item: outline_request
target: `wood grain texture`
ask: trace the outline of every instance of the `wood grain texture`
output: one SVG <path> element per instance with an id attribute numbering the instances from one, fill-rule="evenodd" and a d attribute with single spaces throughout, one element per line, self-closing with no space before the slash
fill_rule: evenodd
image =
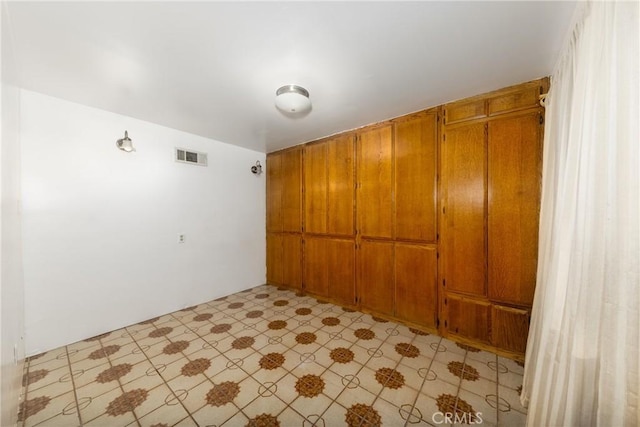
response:
<path id="1" fill-rule="evenodd" d="M 436 248 L 431 246 L 426 246 L 395 243 L 395 288 L 396 292 L 395 301 L 395 315 L 400 319 L 430 327 L 436 327 L 437 305 L 437 289 L 436 285 L 437 271 Z"/>
<path id="2" fill-rule="evenodd" d="M 446 139 L 441 145 L 442 163 L 442 177 L 444 190 L 443 207 L 443 257 L 444 275 L 447 289 L 485 297 L 486 266 L 485 197 L 485 157 L 486 149 L 485 126 L 481 123 L 462 126 L 446 131 Z"/>
<path id="3" fill-rule="evenodd" d="M 540 85 L 538 84 L 532 84 L 528 85 L 525 85 L 516 91 L 507 93 L 491 98 L 488 103 L 489 115 L 493 116 L 497 114 L 502 113 L 519 110 L 526 108 L 535 108 L 539 105 Z"/>
<path id="4" fill-rule="evenodd" d="M 465 100 L 445 105 L 444 112 L 446 119 L 446 125 L 454 124 L 463 121 L 486 117 L 486 99 L 480 99 L 471 101 Z"/>
<path id="5" fill-rule="evenodd" d="M 528 335 L 530 315 L 528 311 L 508 307 L 492 305 L 492 344 L 497 347 L 507 350 L 521 353 L 525 353 Z"/>
<path id="6" fill-rule="evenodd" d="M 329 295 L 336 301 L 345 305 L 355 305 L 355 242 L 352 240 L 328 239 L 327 248 L 328 289 Z"/>
<path id="7" fill-rule="evenodd" d="M 539 115 L 534 113 L 525 116 L 501 119 L 489 122 L 488 163 L 488 294 L 489 299 L 523 305 L 532 305 L 535 288 L 538 245 L 538 230 L 541 182 L 541 139 L 539 133 Z"/>
<path id="8" fill-rule="evenodd" d="M 283 255 L 282 236 L 281 234 L 267 233 L 266 244 L 266 255 L 267 283 L 280 285 L 284 283 L 283 268 L 284 268 Z"/>
<path id="9" fill-rule="evenodd" d="M 396 239 L 432 242 L 436 241 L 436 209 L 437 201 L 436 196 L 437 150 L 437 114 L 433 113 L 420 116 L 404 121 L 400 121 L 395 124 L 395 158 L 396 232 Z"/>
<path id="10" fill-rule="evenodd" d="M 355 158 L 353 135 L 347 135 L 332 139 L 326 142 L 327 146 L 327 170 L 328 180 L 327 203 L 327 234 L 353 236 L 355 232 L 354 216 L 355 188 L 354 176 Z"/>
<path id="11" fill-rule="evenodd" d="M 358 224 L 358 232 L 365 237 L 380 237 L 389 238 L 393 237 L 393 155 L 392 126 L 390 125 L 361 132 L 358 137 L 357 150 L 357 174 L 359 182 L 357 194 Z"/>
<path id="12" fill-rule="evenodd" d="M 305 202 L 304 208 L 305 226 L 305 231 L 309 233 L 327 233 L 327 143 L 319 143 L 305 146 L 304 151 L 304 186 L 305 190 L 304 194 Z"/>
<path id="13" fill-rule="evenodd" d="M 490 343 L 491 331 L 490 319 L 491 311 L 491 306 L 489 302 L 468 299 L 459 297 L 449 294 L 446 299 L 445 309 L 447 313 L 447 324 L 446 328 L 448 333 L 453 334 L 487 343 Z"/>
<path id="14" fill-rule="evenodd" d="M 297 289 L 301 289 L 302 285 L 302 238 L 300 234 L 282 234 L 283 281 L 282 284 Z"/>
<path id="15" fill-rule="evenodd" d="M 394 242 L 362 241 L 358 253 L 358 263 L 359 275 L 358 292 L 360 305 L 366 309 L 385 314 L 392 315 L 394 310 Z"/>
<path id="16" fill-rule="evenodd" d="M 305 290 L 316 295 L 326 297 L 329 295 L 328 280 L 328 271 L 329 269 L 327 245 L 327 239 L 323 238 L 309 236 L 305 238 L 304 249 L 304 278 Z"/>
<path id="17" fill-rule="evenodd" d="M 281 198 L 282 222 L 282 230 L 286 232 L 302 232 L 302 150 L 298 148 L 281 152 L 282 160 L 281 170 L 282 176 L 282 194 Z"/>
<path id="18" fill-rule="evenodd" d="M 266 162 L 266 191 L 267 195 L 266 214 L 266 227 L 267 231 L 274 232 L 282 231 L 282 213 L 281 209 L 282 189 L 282 157 L 280 153 L 276 153 L 267 155 Z"/>

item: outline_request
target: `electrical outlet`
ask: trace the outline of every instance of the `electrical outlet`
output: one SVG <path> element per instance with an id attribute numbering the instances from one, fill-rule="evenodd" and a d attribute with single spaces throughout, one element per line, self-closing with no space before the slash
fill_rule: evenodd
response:
<path id="1" fill-rule="evenodd" d="M 185 243 L 185 234 L 179 234 L 178 237 L 178 243 Z"/>

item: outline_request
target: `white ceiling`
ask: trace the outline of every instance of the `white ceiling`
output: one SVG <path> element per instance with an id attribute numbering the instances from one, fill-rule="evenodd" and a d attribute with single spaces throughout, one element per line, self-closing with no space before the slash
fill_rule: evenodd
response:
<path id="1" fill-rule="evenodd" d="M 572 18 L 575 2 L 522 2 L 103 2 L 39 3 L 11 2 L 8 7 L 21 75 L 21 87 L 263 152 L 267 152 L 455 100 L 551 74 Z M 314 109 L 305 117 L 294 119 L 282 115 L 274 106 L 275 89 L 290 82 L 308 88 Z"/>

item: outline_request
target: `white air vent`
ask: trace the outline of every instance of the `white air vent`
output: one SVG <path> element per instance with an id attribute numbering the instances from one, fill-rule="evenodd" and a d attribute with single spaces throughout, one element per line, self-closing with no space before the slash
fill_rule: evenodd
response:
<path id="1" fill-rule="evenodd" d="M 178 162 L 193 164 L 195 164 L 203 166 L 207 166 L 207 155 L 208 154 L 180 148 L 175 148 L 175 160 Z"/>

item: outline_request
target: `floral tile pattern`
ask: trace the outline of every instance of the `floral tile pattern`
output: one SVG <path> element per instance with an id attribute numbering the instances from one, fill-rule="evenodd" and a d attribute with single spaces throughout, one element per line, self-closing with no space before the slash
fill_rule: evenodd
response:
<path id="1" fill-rule="evenodd" d="M 215 426 L 422 426 L 479 424 L 508 426 L 525 424 L 526 410 L 519 402 L 523 371 L 522 364 L 412 328 L 318 300 L 286 289 L 263 285 L 96 336 L 70 345 L 28 358 L 23 379 L 23 398 L 19 410 L 19 426 Z"/>

